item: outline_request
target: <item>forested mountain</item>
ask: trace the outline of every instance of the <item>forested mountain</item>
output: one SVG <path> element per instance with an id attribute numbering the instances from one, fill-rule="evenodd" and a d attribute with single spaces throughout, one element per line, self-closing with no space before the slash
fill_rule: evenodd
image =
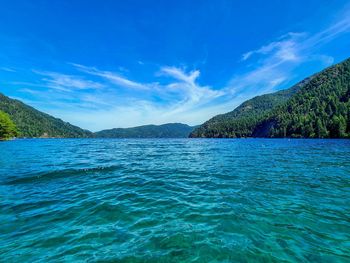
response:
<path id="1" fill-rule="evenodd" d="M 84 130 L 67 122 L 62 121 L 61 119 L 55 118 L 47 114 L 41 112 L 25 104 L 18 100 L 12 99 L 0 93 L 0 110 L 8 114 L 17 127 L 19 137 L 63 137 L 67 138 L 70 137 L 74 138 L 85 137 L 91 137 L 92 133 L 86 130 Z"/>
<path id="2" fill-rule="evenodd" d="M 338 138 L 349 137 L 350 133 L 350 106 L 349 102 L 350 86 L 350 58 L 348 60 L 328 68 L 323 71 L 308 78 L 289 89 L 270 94 L 259 96 L 247 101 L 230 113 L 219 115 L 211 119 L 193 131 L 190 136 L 193 137 L 215 137 L 219 138 L 252 137 L 294 137 L 317 138 Z"/>
<path id="3" fill-rule="evenodd" d="M 157 125 L 147 125 L 130 128 L 116 128 L 107 130 L 103 130 L 95 133 L 95 137 L 104 138 L 187 138 L 192 131 L 196 127 L 192 127 L 188 125 L 179 123 L 167 123 L 169 124 Z"/>
<path id="4" fill-rule="evenodd" d="M 285 104 L 280 106 L 273 110 L 268 118 L 259 124 L 254 132 L 255 136 L 284 137 L 324 138 L 346 138 L 350 137 L 350 58 L 348 60 L 329 68 L 317 75 Z"/>
<path id="5" fill-rule="evenodd" d="M 255 97 L 243 103 L 234 110 L 225 114 L 221 114 L 214 117 L 203 124 L 193 131 L 190 136 L 193 137 L 211 137 L 224 138 L 228 137 L 232 138 L 239 137 L 251 137 L 256 125 L 265 118 L 270 111 L 277 106 L 283 104 L 295 94 L 298 90 L 309 82 L 312 77 L 310 77 L 288 89 L 269 94 L 267 94 Z"/>

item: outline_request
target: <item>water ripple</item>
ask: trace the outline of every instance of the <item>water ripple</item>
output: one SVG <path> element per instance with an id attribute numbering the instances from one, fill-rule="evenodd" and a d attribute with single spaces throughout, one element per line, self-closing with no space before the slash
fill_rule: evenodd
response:
<path id="1" fill-rule="evenodd" d="M 236 140 L 137 140 L 89 139 L 63 140 L 20 140 L 0 143 L 0 261 L 17 262 L 77 261 L 88 262 L 350 262 L 350 142 L 345 140 L 278 140 L 258 139 Z"/>

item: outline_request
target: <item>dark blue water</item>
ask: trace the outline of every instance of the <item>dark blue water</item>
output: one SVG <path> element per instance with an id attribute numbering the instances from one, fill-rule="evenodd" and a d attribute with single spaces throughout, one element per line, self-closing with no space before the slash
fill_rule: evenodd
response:
<path id="1" fill-rule="evenodd" d="M 226 140 L 194 139 L 135 140 L 105 139 L 46 139 L 42 140 L 19 140 L 0 143 L 0 262 L 94 262 L 98 261 L 117 262 L 350 262 L 350 140 L 289 140 L 247 139 Z"/>

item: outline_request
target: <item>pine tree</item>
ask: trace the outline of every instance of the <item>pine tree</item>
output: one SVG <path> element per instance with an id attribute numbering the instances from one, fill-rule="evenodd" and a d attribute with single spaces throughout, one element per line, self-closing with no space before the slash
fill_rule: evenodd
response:
<path id="1" fill-rule="evenodd" d="M 10 118 L 5 112 L 0 111 L 0 139 L 3 140 L 9 139 L 13 137 L 17 136 L 17 130 L 15 125 Z"/>

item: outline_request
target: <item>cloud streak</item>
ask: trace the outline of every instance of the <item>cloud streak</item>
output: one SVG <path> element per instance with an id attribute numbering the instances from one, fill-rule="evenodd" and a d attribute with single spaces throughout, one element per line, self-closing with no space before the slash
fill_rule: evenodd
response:
<path id="1" fill-rule="evenodd" d="M 298 59 L 298 57 L 296 53 L 297 45 L 297 39 L 302 37 L 306 34 L 302 33 L 297 33 L 291 32 L 281 37 L 280 37 L 278 41 L 274 41 L 268 44 L 263 46 L 256 50 L 254 50 L 247 52 L 242 55 L 242 60 L 245 61 L 252 57 L 252 56 L 256 54 L 259 55 L 266 55 L 274 53 L 274 56 L 279 59 L 283 61 L 293 61 Z"/>
<path id="2" fill-rule="evenodd" d="M 210 100 L 218 97 L 224 94 L 221 91 L 215 90 L 207 86 L 201 86 L 195 82 L 200 75 L 200 70 L 195 70 L 187 73 L 180 68 L 172 67 L 161 67 L 161 73 L 165 75 L 173 78 L 178 81 L 170 84 L 166 86 L 167 89 L 172 90 L 176 90 L 180 91 L 184 94 L 184 98 L 183 102 L 192 103 L 200 103 L 198 102 L 204 103 Z"/>
<path id="3" fill-rule="evenodd" d="M 64 74 L 55 72 L 51 72 L 43 71 L 33 70 L 34 73 L 38 75 L 44 76 L 44 78 L 42 78 L 43 85 L 47 86 L 49 88 L 68 92 L 73 91 L 77 89 L 79 90 L 94 89 L 99 89 L 103 88 L 103 84 L 99 83 L 89 80 L 83 79 L 82 77 Z"/>
<path id="4" fill-rule="evenodd" d="M 88 67 L 83 65 L 72 63 L 73 67 L 74 66 L 79 70 L 85 73 L 103 78 L 117 85 L 122 87 L 135 89 L 146 90 L 150 88 L 150 86 L 130 80 L 116 73 L 115 73 L 108 71 L 101 71 L 94 67 Z"/>
<path id="5" fill-rule="evenodd" d="M 317 54 L 317 46 L 321 47 L 325 44 L 345 33 L 350 32 L 350 11 L 346 10 L 340 18 L 326 28 L 313 34 L 302 32 L 290 32 L 269 43 L 264 45 L 259 48 L 247 52 L 242 55 L 241 60 L 243 63 L 247 63 L 247 71 L 242 74 L 234 76 L 230 81 L 225 89 L 229 93 L 233 96 L 243 99 L 247 99 L 260 94 L 274 91 L 293 79 L 294 71 L 298 68 L 302 67 L 304 63 L 321 62 L 324 66 L 328 66 L 332 64 L 334 60 L 332 57 L 322 54 Z M 254 61 L 253 65 L 249 62 Z"/>
<path id="6" fill-rule="evenodd" d="M 0 70 L 8 72 L 14 72 L 12 73 L 16 72 L 16 70 L 12 68 L 6 67 L 0 67 Z"/>

